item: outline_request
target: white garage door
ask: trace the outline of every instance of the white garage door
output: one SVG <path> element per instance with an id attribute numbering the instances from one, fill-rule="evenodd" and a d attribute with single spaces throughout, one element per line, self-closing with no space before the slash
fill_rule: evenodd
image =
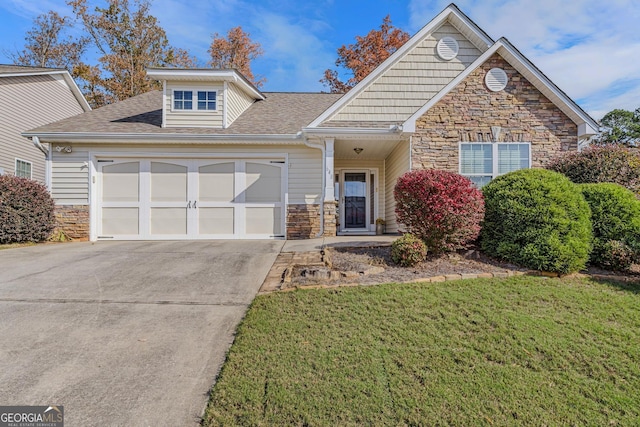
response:
<path id="1" fill-rule="evenodd" d="M 285 217 L 284 191 L 286 184 L 284 160 L 276 159 L 237 160 L 231 159 L 116 159 L 98 159 L 98 201 L 97 225 L 98 239 L 201 239 L 224 238 L 273 238 L 284 237 Z"/>

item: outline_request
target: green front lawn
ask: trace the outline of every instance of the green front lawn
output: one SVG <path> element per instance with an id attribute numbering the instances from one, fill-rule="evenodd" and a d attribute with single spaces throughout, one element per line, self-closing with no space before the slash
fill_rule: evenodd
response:
<path id="1" fill-rule="evenodd" d="M 367 287 L 299 291 L 258 296 L 244 319 L 211 397 L 203 425 L 496 425 L 638 425 L 640 421 L 640 284 L 603 283 L 590 279 L 548 279 L 524 276 L 508 279 L 472 280 L 432 284 L 386 285 Z"/>

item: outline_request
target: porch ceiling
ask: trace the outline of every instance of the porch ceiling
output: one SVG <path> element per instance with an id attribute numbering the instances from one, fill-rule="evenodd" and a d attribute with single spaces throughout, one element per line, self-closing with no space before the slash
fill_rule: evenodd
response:
<path id="1" fill-rule="evenodd" d="M 335 159 L 358 160 L 381 160 L 385 159 L 400 141 L 398 140 L 365 140 L 350 139 L 346 140 L 335 140 L 334 155 Z M 353 150 L 357 148 L 362 148 L 363 150 L 358 154 Z"/>

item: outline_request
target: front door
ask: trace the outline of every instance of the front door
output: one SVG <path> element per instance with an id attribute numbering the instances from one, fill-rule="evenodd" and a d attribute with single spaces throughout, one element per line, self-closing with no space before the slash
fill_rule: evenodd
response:
<path id="1" fill-rule="evenodd" d="M 373 223 L 372 219 L 375 214 L 375 172 L 368 170 L 342 170 L 339 176 L 339 192 L 342 196 L 339 198 L 340 220 L 340 227 L 339 231 L 346 233 L 353 232 L 358 233 L 367 233 L 375 229 L 370 225 Z"/>

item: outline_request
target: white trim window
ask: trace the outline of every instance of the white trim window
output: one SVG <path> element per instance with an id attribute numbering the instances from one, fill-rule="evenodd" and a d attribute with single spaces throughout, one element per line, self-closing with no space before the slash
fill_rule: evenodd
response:
<path id="1" fill-rule="evenodd" d="M 193 110 L 193 92 L 185 90 L 173 90 L 173 110 Z"/>
<path id="2" fill-rule="evenodd" d="M 200 110 L 215 111 L 217 102 L 217 95 L 216 91 L 197 91 L 197 109 Z"/>
<path id="3" fill-rule="evenodd" d="M 217 111 L 217 90 L 189 90 L 173 89 L 173 96 L 172 111 Z M 194 91 L 195 93 L 195 100 L 194 97 Z"/>
<path id="4" fill-rule="evenodd" d="M 500 175 L 516 170 L 531 167 L 531 148 L 530 143 L 461 143 L 459 149 L 459 168 L 460 174 L 467 177 L 479 188 L 483 187 L 492 179 Z"/>
<path id="5" fill-rule="evenodd" d="M 32 163 L 28 161 L 23 160 L 16 158 L 15 161 L 15 176 L 25 178 L 32 179 Z"/>

